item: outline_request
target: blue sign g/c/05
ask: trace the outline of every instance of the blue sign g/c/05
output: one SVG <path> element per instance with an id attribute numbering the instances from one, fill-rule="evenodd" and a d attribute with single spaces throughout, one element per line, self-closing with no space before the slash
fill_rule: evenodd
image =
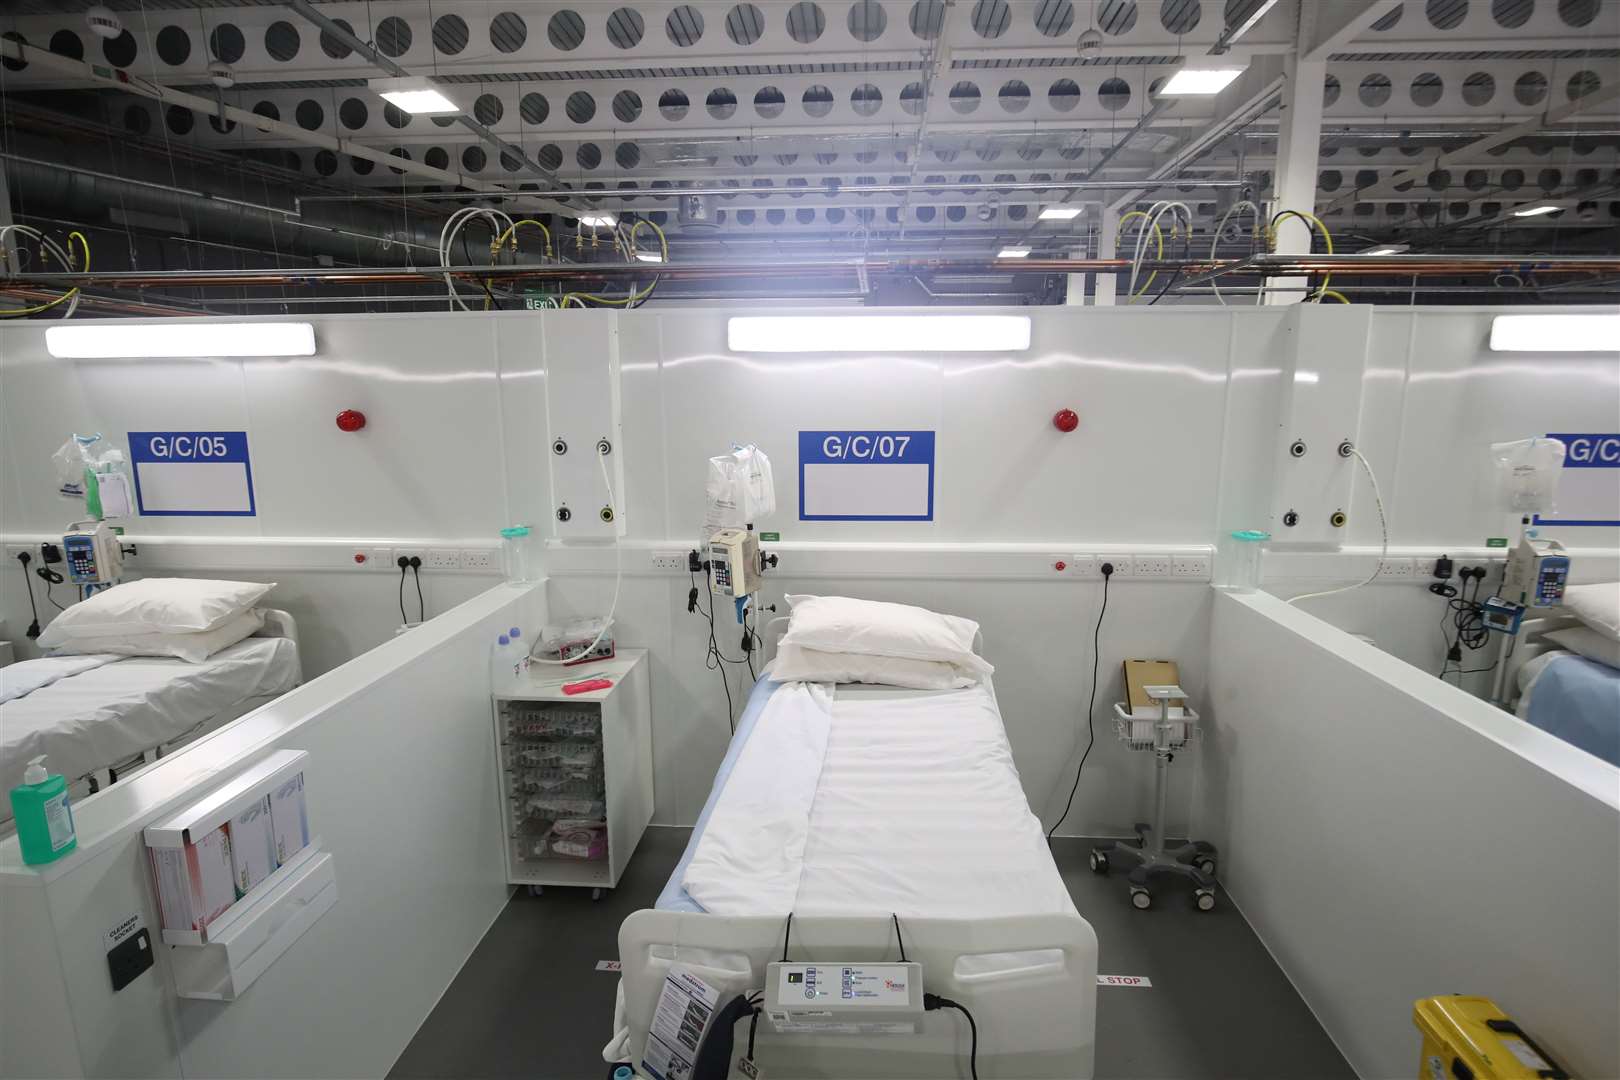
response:
<path id="1" fill-rule="evenodd" d="M 253 516 L 256 512 L 246 431 L 181 431 L 177 432 L 129 432 L 129 444 L 140 514 L 159 516 Z"/>
<path id="2" fill-rule="evenodd" d="M 1551 433 L 1547 437 L 1562 442 L 1567 450 L 1558 488 L 1556 516 L 1536 516 L 1535 523 L 1540 525 L 1612 527 L 1620 526 L 1620 433 Z"/>
<path id="3" fill-rule="evenodd" d="M 935 431 L 894 431 L 844 430 L 799 432 L 800 521 L 933 521 Z"/>

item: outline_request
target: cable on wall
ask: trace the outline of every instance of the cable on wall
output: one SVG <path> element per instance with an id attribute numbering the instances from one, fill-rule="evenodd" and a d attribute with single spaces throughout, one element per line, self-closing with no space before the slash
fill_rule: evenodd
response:
<path id="1" fill-rule="evenodd" d="M 1381 532 L 1381 546 L 1378 562 L 1371 574 L 1364 579 L 1341 587 L 1300 595 L 1289 599 L 1286 603 L 1297 604 L 1304 600 L 1343 593 L 1361 587 L 1375 580 L 1381 572 L 1387 557 L 1389 542 L 1386 513 L 1376 477 L 1361 450 L 1349 445 L 1348 453 L 1356 458 L 1366 475 L 1373 491 Z"/>
<path id="2" fill-rule="evenodd" d="M 1094 628 L 1093 641 L 1093 670 L 1086 714 L 1088 735 L 1088 743 L 1077 768 L 1075 778 L 1062 815 L 1047 833 L 1047 839 L 1051 839 L 1070 812 L 1084 766 L 1095 743 L 1094 722 L 1094 712 L 1100 661 L 1100 631 L 1107 608 L 1109 583 L 1113 569 L 1112 564 L 1104 562 L 1101 567 L 1103 578 L 1102 601 Z"/>

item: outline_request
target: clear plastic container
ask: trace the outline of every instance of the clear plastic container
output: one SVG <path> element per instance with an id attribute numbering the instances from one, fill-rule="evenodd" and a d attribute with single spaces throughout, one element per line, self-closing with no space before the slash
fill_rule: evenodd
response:
<path id="1" fill-rule="evenodd" d="M 534 540 L 531 527 L 524 525 L 517 525 L 501 529 L 503 571 L 508 584 L 520 585 L 538 581 L 538 564 L 533 550 Z"/>
<path id="2" fill-rule="evenodd" d="M 1255 591 L 1259 587 L 1262 545 L 1271 538 L 1271 533 L 1259 530 L 1236 530 L 1221 538 L 1217 551 L 1215 585 L 1232 591 L 1245 592 Z"/>

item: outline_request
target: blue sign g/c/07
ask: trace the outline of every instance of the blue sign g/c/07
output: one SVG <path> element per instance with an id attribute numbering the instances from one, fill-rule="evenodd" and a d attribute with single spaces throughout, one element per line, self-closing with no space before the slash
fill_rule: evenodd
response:
<path id="1" fill-rule="evenodd" d="M 933 521 L 935 431 L 800 431 L 799 440 L 800 521 Z"/>

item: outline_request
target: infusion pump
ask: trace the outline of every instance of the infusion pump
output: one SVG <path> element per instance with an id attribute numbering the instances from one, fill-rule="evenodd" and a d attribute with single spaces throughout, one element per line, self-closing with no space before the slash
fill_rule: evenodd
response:
<path id="1" fill-rule="evenodd" d="M 1570 571 L 1570 560 L 1562 545 L 1556 541 L 1530 538 L 1522 539 L 1509 557 L 1499 595 L 1505 600 L 1528 607 L 1549 607 L 1561 604 Z"/>
<path id="2" fill-rule="evenodd" d="M 718 596 L 741 597 L 753 594 L 760 586 L 760 554 L 757 536 L 751 529 L 727 528 L 713 533 L 708 544 L 708 559 L 711 567 L 710 578 L 711 593 Z"/>
<path id="3" fill-rule="evenodd" d="M 104 588 L 116 583 L 122 575 L 122 552 L 120 537 L 103 522 L 90 523 L 75 523 L 61 539 L 70 583 L 89 589 Z"/>

